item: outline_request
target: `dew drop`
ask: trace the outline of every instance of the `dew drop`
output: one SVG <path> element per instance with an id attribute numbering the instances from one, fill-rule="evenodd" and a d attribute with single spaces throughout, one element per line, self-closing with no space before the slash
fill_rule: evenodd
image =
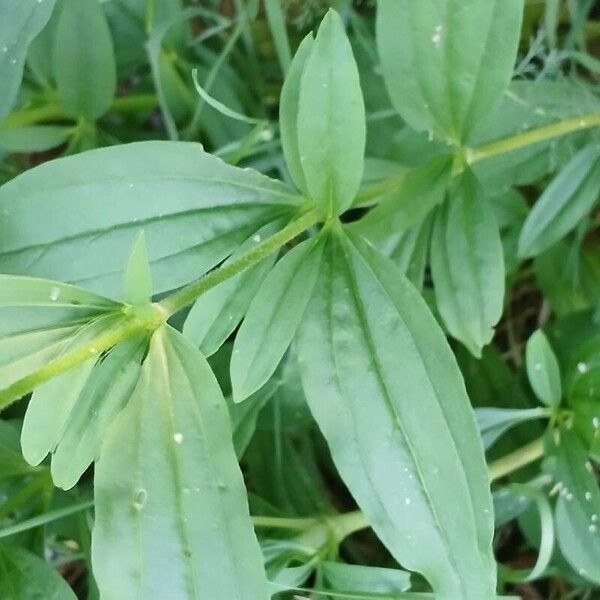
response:
<path id="1" fill-rule="evenodd" d="M 176 432 L 173 436 L 173 441 L 174 439 L 175 443 L 180 444 L 183 442 L 183 434 Z"/>
<path id="2" fill-rule="evenodd" d="M 597 532 L 598 530 L 598 529 L 597 525 L 592 523 L 593 524 L 590 524 L 588 528 L 589 532 L 593 534 Z"/>
<path id="3" fill-rule="evenodd" d="M 567 495 L 566 493 L 565 499 L 569 502 L 571 502 L 573 499 L 573 495 L 572 493 L 568 493 Z"/>
<path id="4" fill-rule="evenodd" d="M 581 568 L 578 572 L 580 576 L 585 576 L 587 573 L 585 569 Z"/>
<path id="5" fill-rule="evenodd" d="M 590 502 L 592 499 L 592 495 L 589 491 L 585 493 L 585 497 L 586 501 Z"/>
<path id="6" fill-rule="evenodd" d="M 141 510 L 143 507 L 147 499 L 147 493 L 145 489 L 141 488 L 137 491 L 137 492 L 134 498 L 133 505 L 135 509 Z"/>
<path id="7" fill-rule="evenodd" d="M 598 521 L 598 515 L 596 514 L 592 514 L 591 519 L 592 522 L 595 523 Z"/>
<path id="8" fill-rule="evenodd" d="M 540 371 L 542 368 L 542 367 L 541 363 L 535 363 L 534 368 L 536 371 Z"/>
<path id="9" fill-rule="evenodd" d="M 584 373 L 586 373 L 588 369 L 588 365 L 587 364 L 583 362 L 579 362 L 577 366 L 578 371 L 583 374 Z"/>
<path id="10" fill-rule="evenodd" d="M 256 243 L 259 243 L 261 240 L 261 236 L 258 234 L 253 237 L 253 241 Z"/>
<path id="11" fill-rule="evenodd" d="M 406 505 L 410 505 L 411 503 L 411 502 L 410 498 L 406 497 L 408 498 L 405 498 L 405 503 Z"/>
<path id="12" fill-rule="evenodd" d="M 11 62 L 11 64 L 15 65 L 17 63 L 17 59 L 16 58 L 12 58 L 10 62 Z"/>
<path id="13" fill-rule="evenodd" d="M 57 301 L 60 295 L 60 289 L 57 287 L 53 287 L 50 292 L 50 300 L 55 301 Z"/>
<path id="14" fill-rule="evenodd" d="M 4 45 L 5 46 L 2 46 L 1 50 L 3 53 L 7 53 L 8 51 L 8 46 Z"/>

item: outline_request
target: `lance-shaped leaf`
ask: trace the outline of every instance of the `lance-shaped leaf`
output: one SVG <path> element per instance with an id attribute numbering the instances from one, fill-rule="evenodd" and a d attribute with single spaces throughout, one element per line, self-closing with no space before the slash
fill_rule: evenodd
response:
<path id="1" fill-rule="evenodd" d="M 490 118 L 512 76 L 519 42 L 524 0 L 383 0 L 378 1 L 377 38 L 385 82 L 394 106 L 410 126 L 418 130 L 435 131 L 442 137 L 458 142 L 466 142 L 479 124 Z"/>
<path id="2" fill-rule="evenodd" d="M 156 294 L 189 282 L 222 261 L 261 226 L 296 209 L 298 198 L 286 186 L 254 171 L 233 167 L 208 154 L 197 144 L 169 142 L 143 142 L 92 151 L 46 163 L 25 173 L 0 188 L 0 270 L 4 272 L 41 276 L 80 284 L 98 290 L 109 296 L 121 294 L 123 268 L 136 235 L 144 229 Z"/>
<path id="3" fill-rule="evenodd" d="M 274 253 L 267 257 L 259 264 L 246 270 L 231 278 L 201 296 L 196 302 L 190 311 L 186 320 L 183 331 L 184 335 L 199 347 L 204 356 L 210 356 L 216 352 L 239 325 L 262 282 L 273 266 L 278 255 Z M 243 255 L 263 240 L 272 235 L 281 227 L 282 222 L 278 221 L 262 228 L 239 248 L 225 264 Z"/>
<path id="4" fill-rule="evenodd" d="M 556 468 L 556 477 L 561 486 L 561 492 L 557 502 L 555 515 L 557 539 L 563 555 L 573 568 L 583 577 L 600 585 L 600 493 L 592 465 L 588 461 L 585 446 L 575 434 L 566 430 L 562 430 L 560 440 L 554 450 L 557 459 Z"/>
<path id="5" fill-rule="evenodd" d="M 339 472 L 379 537 L 403 567 L 422 573 L 432 585 L 438 600 L 490 599 L 495 597 L 495 564 L 491 549 L 493 529 L 492 503 L 481 441 L 458 366 L 443 334 L 417 291 L 411 286 L 392 263 L 357 238 L 348 238 L 341 232 L 328 242 L 320 276 L 299 333 L 298 345 L 303 384 L 310 408 L 328 443 Z"/>
<path id="6" fill-rule="evenodd" d="M 559 405 L 562 397 L 562 391 L 560 371 L 558 361 L 545 335 L 542 330 L 537 330 L 528 340 L 526 348 L 526 365 L 528 378 L 532 388 L 536 395 L 542 402 L 548 406 L 555 407 Z"/>
<path id="7" fill-rule="evenodd" d="M 542 194 L 524 224 L 519 240 L 519 255 L 524 258 L 538 255 L 553 245 L 575 228 L 580 221 L 587 215 L 598 200 L 600 193 L 600 144 L 592 144 L 579 151 L 560 172 Z"/>
<path id="8" fill-rule="evenodd" d="M 54 58 L 54 72 L 59 96 L 63 104 L 73 116 L 94 120 L 103 115 L 114 99 L 116 88 L 116 64 L 111 34 L 101 4 L 96 0 L 63 0 L 55 38 Z"/>
<path id="9" fill-rule="evenodd" d="M 41 598 L 45 600 L 76 600 L 76 596 L 67 583 L 50 565 L 40 558 L 21 548 L 12 545 L 0 544 L 0 593 L 2 600 L 37 600 Z"/>
<path id="10" fill-rule="evenodd" d="M 445 205 L 440 208 L 434 228 L 431 247 L 431 265 L 438 309 L 450 333 L 464 344 L 476 356 L 480 356 L 482 347 L 490 342 L 494 334 L 493 326 L 498 322 L 502 314 L 505 285 L 505 274 L 503 252 L 499 230 L 492 211 L 484 195 L 483 189 L 471 172 L 467 171 L 454 186 Z"/>
<path id="11" fill-rule="evenodd" d="M 245 319 L 235 339 L 231 363 L 231 378 L 234 401 L 240 402 L 261 388 L 273 374 L 293 339 L 302 318 L 317 278 L 324 245 L 321 239 L 309 239 L 298 245 L 281 259 L 265 279 L 249 308 Z"/>
<path id="12" fill-rule="evenodd" d="M 300 158 L 309 194 L 326 215 L 339 215 L 349 207 L 359 188 L 363 176 L 366 135 L 366 118 L 358 71 L 342 20 L 332 8 L 323 19 L 301 78 L 298 120 L 297 126 Z"/>
<path id="13" fill-rule="evenodd" d="M 56 0 L 4 0 L 0 6 L 0 80 L 2 84 L 2 92 L 0 96 L 0 122 L 11 108 L 17 95 L 21 81 L 27 52 L 29 45 L 35 37 L 44 27 L 50 18 Z"/>
<path id="14" fill-rule="evenodd" d="M 213 600 L 218 597 L 233 600 L 266 600 L 268 596 L 262 557 L 251 523 L 243 482 L 233 448 L 227 408 L 216 380 L 204 358 L 192 344 L 171 328 L 163 328 L 154 334 L 138 385 L 129 403 L 110 429 L 96 468 L 95 485 L 96 518 L 92 542 L 94 573 L 102 595 L 107 598 L 143 598 L 147 600 Z"/>
<path id="15" fill-rule="evenodd" d="M 505 432 L 518 425 L 531 420 L 550 416 L 546 408 L 520 409 L 485 407 L 475 409 L 477 419 L 484 445 L 487 451 Z"/>
<path id="16" fill-rule="evenodd" d="M 293 181 L 300 190 L 307 194 L 307 187 L 301 160 L 298 138 L 298 118 L 299 110 L 301 77 L 307 60 L 312 50 L 314 39 L 311 32 L 305 38 L 298 48 L 292 62 L 281 91 L 279 120 L 280 126 L 281 142 L 287 166 Z"/>
<path id="17" fill-rule="evenodd" d="M 52 281 L 26 277 L 0 276 L 0 389 L 5 389 L 17 381 L 33 373 L 60 355 L 82 325 L 96 317 L 119 312 L 121 305 L 100 296 L 72 286 Z"/>

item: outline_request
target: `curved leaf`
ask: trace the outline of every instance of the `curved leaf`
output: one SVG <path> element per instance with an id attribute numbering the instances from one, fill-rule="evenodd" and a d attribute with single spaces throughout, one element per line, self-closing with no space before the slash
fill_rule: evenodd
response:
<path id="1" fill-rule="evenodd" d="M 503 252 L 499 230 L 492 211 L 477 180 L 470 172 L 466 172 L 454 186 L 445 205 L 440 208 L 434 228 L 431 247 L 431 265 L 438 309 L 450 333 L 464 344 L 478 358 L 481 354 L 481 349 L 490 342 L 494 334 L 493 326 L 498 322 L 502 314 L 505 288 L 505 276 Z"/>
<path id="2" fill-rule="evenodd" d="M 86 118 L 93 121 L 103 115 L 110 106 L 114 98 L 117 84 L 115 58 L 111 34 L 101 4 L 96 0 L 63 0 L 54 43 L 54 73 L 60 99 L 73 116 Z"/>
<path id="3" fill-rule="evenodd" d="M 298 139 L 300 158 L 309 194 L 326 215 L 339 215 L 349 207 L 359 189 L 363 174 L 366 137 L 366 116 L 357 67 L 341 18 L 334 10 L 330 9 L 322 22 L 304 69 L 301 80 L 298 120 Z"/>
<path id="4" fill-rule="evenodd" d="M 467 141 L 478 125 L 489 119 L 511 79 L 516 58 L 523 14 L 524 0 L 381 0 L 378 3 L 377 26 L 377 38 L 385 82 L 395 108 L 411 127 L 418 130 L 436 131 L 440 136 L 458 142 Z"/>
<path id="5" fill-rule="evenodd" d="M 548 249 L 576 227 L 579 222 L 587 215 L 598 200 L 600 192 L 600 144 L 592 144 L 579 151 L 560 172 L 542 194 L 525 222 L 519 238 L 519 255 L 524 258 L 535 256 Z"/>
<path id="6" fill-rule="evenodd" d="M 2 84 L 2 94 L 0 94 L 0 122 L 11 108 L 17 96 L 22 77 L 27 51 L 30 43 L 49 21 L 55 4 L 55 0 L 4 0 L 0 5 L 0 80 Z"/>
<path id="7" fill-rule="evenodd" d="M 213 600 L 220 597 L 229 600 L 267 600 L 267 584 L 262 557 L 250 520 L 242 476 L 235 458 L 227 409 L 214 375 L 197 349 L 180 334 L 167 327 L 154 334 L 138 385 L 129 403 L 110 429 L 97 465 L 95 478 L 96 516 L 92 544 L 94 573 L 103 598 L 107 600 L 133 599 L 154 600 Z"/>
<path id="8" fill-rule="evenodd" d="M 206 153 L 199 144 L 170 142 L 142 142 L 87 152 L 79 155 L 46 163 L 25 173 L 0 188 L 0 268 L 2 272 L 34 275 L 72 282 L 101 291 L 107 295 L 121 295 L 123 268 L 136 235 L 144 228 L 156 294 L 187 283 L 223 260 L 262 225 L 294 210 L 299 200 L 286 186 L 254 171 L 233 167 Z"/>
<path id="9" fill-rule="evenodd" d="M 339 234 L 328 242 L 319 281 L 299 332 L 298 347 L 303 383 L 310 408 L 328 442 L 336 467 L 375 531 L 402 566 L 422 573 L 433 586 L 438 600 L 495 599 L 495 563 L 491 549 L 493 518 L 489 482 L 481 440 L 458 367 L 443 335 L 419 294 L 389 261 L 359 240 Z"/>

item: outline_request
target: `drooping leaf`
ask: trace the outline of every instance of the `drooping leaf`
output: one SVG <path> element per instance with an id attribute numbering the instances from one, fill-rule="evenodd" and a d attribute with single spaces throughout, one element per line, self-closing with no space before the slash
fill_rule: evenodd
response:
<path id="1" fill-rule="evenodd" d="M 585 448 L 575 433 L 562 429 L 560 441 L 553 450 L 557 458 L 556 469 L 557 480 L 561 485 L 561 492 L 557 501 L 555 518 L 558 543 L 565 558 L 579 575 L 600 585 L 600 493 L 592 465 L 588 460 Z"/>
<path id="2" fill-rule="evenodd" d="M 123 268 L 136 235 L 144 229 L 149 250 L 155 293 L 163 292 L 189 282 L 223 260 L 262 225 L 297 208 L 298 199 L 285 185 L 252 171 L 235 168 L 204 152 L 199 144 L 160 142 L 142 142 L 87 152 L 76 156 L 46 163 L 25 173 L 0 188 L 0 270 L 5 273 L 22 273 L 73 282 L 116 296 L 121 294 Z"/>
<path id="3" fill-rule="evenodd" d="M 54 72 L 59 96 L 63 104 L 74 117 L 82 117 L 92 121 L 105 114 L 114 99 L 116 88 L 116 64 L 111 34 L 99 0 L 63 0 L 55 38 L 54 58 Z"/>
<path id="4" fill-rule="evenodd" d="M 481 441 L 460 373 L 442 333 L 420 296 L 389 261 L 360 241 L 338 233 L 328 242 L 320 276 L 299 333 L 298 347 L 303 383 L 310 407 L 327 441 L 339 472 L 379 537 L 398 561 L 408 569 L 420 572 L 430 581 L 439 600 L 491 599 L 495 597 L 495 565 L 491 550 L 493 523 L 491 497 Z"/>
<path id="5" fill-rule="evenodd" d="M 303 242 L 286 254 L 266 277 L 251 304 L 235 340 L 231 363 L 231 378 L 234 400 L 238 403 L 262 387 L 274 372 L 289 346 L 302 319 L 317 278 L 324 246 L 320 239 L 311 239 Z"/>
<path id="6" fill-rule="evenodd" d="M 358 71 L 340 16 L 331 8 L 322 22 L 301 77 L 299 108 L 297 127 L 300 158 L 309 194 L 326 216 L 339 215 L 349 207 L 359 188 L 363 174 L 366 137 L 366 118 Z"/>
<path id="7" fill-rule="evenodd" d="M 186 600 L 225 598 L 233 600 L 267 600 L 267 583 L 259 548 L 249 516 L 243 481 L 234 453 L 226 405 L 213 374 L 198 350 L 180 334 L 168 327 L 154 333 L 138 385 L 129 403 L 110 429 L 97 465 L 95 480 L 96 516 L 92 543 L 94 572 L 102 597 Z"/>
<path id="8" fill-rule="evenodd" d="M 380 243 L 383 239 L 393 236 L 397 236 L 422 221 L 427 214 L 436 206 L 443 202 L 449 184 L 452 167 L 452 159 L 446 156 L 435 158 L 423 166 L 408 173 L 399 191 L 389 195 L 355 225 L 356 232 L 376 244 Z"/>
<path id="9" fill-rule="evenodd" d="M 54 484 L 64 489 L 69 489 L 74 486 L 90 464 L 100 456 L 100 451 L 107 431 L 115 417 L 130 397 L 138 378 L 142 356 L 146 347 L 145 338 L 136 337 L 121 344 L 113 349 L 93 368 L 72 407 L 64 426 L 63 431 L 52 454 L 51 472 Z M 52 402 L 53 398 L 45 398 L 46 402 Z"/>
<path id="10" fill-rule="evenodd" d="M 76 596 L 67 583 L 54 569 L 43 560 L 22 548 L 6 544 L 0 544 L 0 597 L 4 600 L 55 600 L 76 600 Z"/>
<path id="11" fill-rule="evenodd" d="M 204 356 L 210 356 L 216 352 L 239 325 L 262 282 L 273 266 L 277 257 L 276 252 L 267 257 L 259 264 L 229 279 L 201 296 L 192 307 L 185 322 L 183 332 L 186 337 L 199 347 Z M 281 222 L 277 221 L 262 228 L 240 247 L 225 264 L 245 254 L 249 249 L 275 233 L 281 227 Z"/>
<path id="12" fill-rule="evenodd" d="M 519 256 L 526 258 L 538 255 L 558 241 L 575 228 L 578 223 L 587 215 L 598 200 L 600 193 L 600 144 L 592 144 L 579 151 L 560 172 L 540 197 L 524 224 L 519 240 Z"/>
<path id="13" fill-rule="evenodd" d="M 493 326 L 498 322 L 502 314 L 505 286 L 504 260 L 499 230 L 482 188 L 475 177 L 468 170 L 453 187 L 445 204 L 439 210 L 433 232 L 431 252 L 431 265 L 438 309 L 450 333 L 464 344 L 476 356 L 480 356 L 482 347 L 490 342 L 494 334 Z"/>
<path id="14" fill-rule="evenodd" d="M 36 388 L 29 403 L 24 420 L 21 436 L 21 441 L 24 457 L 32 465 L 38 465 L 48 453 L 53 452 L 66 430 L 72 412 L 97 360 L 95 355 L 84 362 L 46 382 Z M 64 347 L 65 353 L 89 342 L 118 323 L 122 318 L 117 315 L 106 315 L 93 320 L 80 328 Z"/>
<path id="15" fill-rule="evenodd" d="M 523 12 L 524 0 L 424 0 L 417 2 L 410 0 L 382 0 L 378 3 L 377 26 L 377 39 L 386 85 L 395 108 L 411 127 L 418 130 L 436 131 L 443 139 L 448 138 L 458 143 L 467 141 L 478 126 L 490 118 L 512 76 L 517 53 Z"/>
<path id="16" fill-rule="evenodd" d="M 522 409 L 484 407 L 476 409 L 476 416 L 486 450 L 490 448 L 502 435 L 513 427 L 533 419 L 539 419 L 548 416 L 547 412 L 544 408 Z"/>
<path id="17" fill-rule="evenodd" d="M 559 405 L 562 397 L 562 391 L 560 371 L 557 359 L 545 335 L 542 330 L 537 330 L 528 340 L 526 348 L 526 363 L 528 378 L 532 388 L 539 399 L 548 406 L 555 407 Z"/>
<path id="18" fill-rule="evenodd" d="M 11 108 L 17 95 L 21 81 L 27 52 L 29 45 L 35 37 L 44 27 L 50 18 L 56 0 L 4 0 L 0 6 L 0 80 L 2 84 L 2 92 L 0 96 L 0 122 Z"/>
<path id="19" fill-rule="evenodd" d="M 281 143 L 287 166 L 293 181 L 302 192 L 307 193 L 307 186 L 300 154 L 298 138 L 298 120 L 300 100 L 301 78 L 306 62 L 312 51 L 314 40 L 312 33 L 307 35 L 298 48 L 292 62 L 282 88 L 280 99 L 280 112 L 279 116 Z"/>

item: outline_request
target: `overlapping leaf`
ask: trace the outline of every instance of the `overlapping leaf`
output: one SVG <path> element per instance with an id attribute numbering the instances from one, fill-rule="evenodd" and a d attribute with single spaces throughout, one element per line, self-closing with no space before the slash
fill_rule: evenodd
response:
<path id="1" fill-rule="evenodd" d="M 156 293 L 177 287 L 195 278 L 224 259 L 261 226 L 284 214 L 289 214 L 297 208 L 298 198 L 282 184 L 250 170 L 235 168 L 204 152 L 198 144 L 159 142 L 143 142 L 89 152 L 47 163 L 29 171 L 0 188 L 0 270 L 6 273 L 27 274 L 72 282 L 101 291 L 108 296 L 120 295 L 122 270 L 137 232 L 145 229 Z"/>

